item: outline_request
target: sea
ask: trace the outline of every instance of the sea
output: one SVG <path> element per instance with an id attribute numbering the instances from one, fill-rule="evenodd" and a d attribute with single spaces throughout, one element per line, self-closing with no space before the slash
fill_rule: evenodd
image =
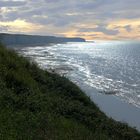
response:
<path id="1" fill-rule="evenodd" d="M 103 106 L 107 106 L 107 103 L 100 105 L 100 102 L 113 102 L 108 105 L 111 106 L 114 102 L 114 98 L 119 101 L 113 106 L 117 106 L 117 103 L 121 102 L 122 104 L 126 104 L 128 105 L 127 109 L 125 108 L 123 110 L 129 110 L 131 114 L 130 107 L 134 108 L 138 111 L 131 112 L 136 116 L 128 119 L 129 121 L 124 117 L 123 118 L 115 117 L 119 120 L 129 123 L 130 119 L 132 126 L 140 127 L 140 118 L 139 120 L 140 114 L 140 41 L 112 41 L 96 40 L 98 41 L 76 42 L 71 42 L 60 44 L 52 44 L 41 46 L 33 46 L 19 47 L 15 47 L 15 49 L 19 54 L 24 56 L 35 62 L 43 69 L 53 72 L 57 73 L 68 78 L 79 86 L 86 92 L 89 97 L 93 98 L 99 96 L 106 97 L 104 98 L 108 100 L 102 100 L 97 102 L 97 105 L 101 106 L 102 110 L 109 115 L 114 118 L 114 115 L 108 114 L 112 111 L 106 111 Z M 138 120 L 133 126 L 133 119 Z"/>

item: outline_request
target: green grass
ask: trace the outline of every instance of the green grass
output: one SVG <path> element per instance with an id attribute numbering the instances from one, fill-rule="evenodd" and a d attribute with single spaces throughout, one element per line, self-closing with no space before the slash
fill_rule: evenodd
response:
<path id="1" fill-rule="evenodd" d="M 140 140 L 140 133 L 135 129 L 130 127 L 126 124 L 121 123 L 113 120 L 109 118 L 103 113 L 99 109 L 80 89 L 66 78 L 60 76 L 56 74 L 52 74 L 46 71 L 39 69 L 35 64 L 30 62 L 24 58 L 20 56 L 18 56 L 15 52 L 8 50 L 1 45 L 0 46 L 0 140 Z"/>

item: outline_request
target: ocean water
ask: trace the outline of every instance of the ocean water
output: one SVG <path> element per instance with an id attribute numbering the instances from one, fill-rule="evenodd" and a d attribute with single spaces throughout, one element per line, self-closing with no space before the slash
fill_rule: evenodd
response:
<path id="1" fill-rule="evenodd" d="M 140 108 L 140 41 L 97 41 L 93 42 L 74 43 L 58 44 L 52 44 L 44 46 L 29 47 L 15 48 L 18 52 L 20 54 L 24 56 L 29 58 L 37 63 L 41 68 L 50 70 L 54 69 L 54 71 L 62 75 L 67 76 L 71 80 L 77 84 L 84 87 L 84 86 L 88 87 L 93 88 L 99 91 L 98 95 L 99 94 L 105 94 L 109 96 L 112 95 L 118 98 L 123 101 L 131 104 L 139 108 Z"/>

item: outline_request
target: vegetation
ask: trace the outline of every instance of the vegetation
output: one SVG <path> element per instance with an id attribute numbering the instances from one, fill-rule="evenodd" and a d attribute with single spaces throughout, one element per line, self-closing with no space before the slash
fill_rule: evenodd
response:
<path id="1" fill-rule="evenodd" d="M 1 45 L 0 46 L 0 139 L 3 140 L 140 140 L 140 133 L 135 129 L 130 127 L 125 124 L 115 121 L 109 118 L 103 113 L 99 109 L 80 89 L 66 78 L 58 76 L 57 74 L 52 74 L 46 71 L 39 69 L 35 64 L 30 62 L 24 58 L 20 56 L 18 56 L 15 52 L 8 50 Z"/>

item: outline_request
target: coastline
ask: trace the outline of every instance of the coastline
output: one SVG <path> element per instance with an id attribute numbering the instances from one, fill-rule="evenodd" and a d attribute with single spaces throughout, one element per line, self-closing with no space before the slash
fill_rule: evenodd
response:
<path id="1" fill-rule="evenodd" d="M 120 140 L 139 140 L 140 134 L 137 130 L 127 125 L 127 124 L 116 121 L 106 116 L 91 100 L 78 86 L 73 83 L 67 78 L 58 75 L 50 73 L 39 68 L 36 64 L 32 63 L 28 60 L 23 57 L 19 56 L 14 52 L 8 50 L 2 46 L 0 46 L 0 100 L 0 139 L 9 139 L 13 140 L 18 139 L 44 139 L 61 140 L 70 139 L 77 140 L 86 139 L 90 140 L 95 139 L 102 139 L 106 140 L 111 139 Z"/>
<path id="2" fill-rule="evenodd" d="M 127 123 L 130 126 L 135 128 L 140 131 L 140 109 L 137 107 L 129 103 L 122 100 L 118 97 L 116 95 L 110 94 L 104 94 L 92 87 L 86 86 L 86 85 L 79 82 L 73 82 L 76 81 L 70 78 L 72 77 L 68 77 L 70 80 L 71 81 L 77 85 L 92 101 L 94 103 L 98 106 L 100 110 L 106 114 L 107 116 L 112 118 L 117 121 L 119 121 L 123 123 Z M 68 68 L 62 67 L 59 69 L 53 69 L 49 70 L 49 68 L 47 71 L 52 73 L 56 73 L 60 75 L 61 76 L 65 76 L 67 77 L 68 72 L 64 72 L 63 70 Z"/>
<path id="3" fill-rule="evenodd" d="M 135 127 L 140 131 L 140 109 L 133 105 L 121 100 L 121 99 L 115 96 L 111 95 L 107 95 L 99 93 L 100 92 L 95 89 L 91 89 L 88 87 L 84 87 L 84 85 L 80 86 L 79 84 L 80 87 L 90 98 L 100 109 L 102 111 L 109 117 L 110 117 L 116 120 L 124 123 L 128 123 L 130 126 Z"/>

